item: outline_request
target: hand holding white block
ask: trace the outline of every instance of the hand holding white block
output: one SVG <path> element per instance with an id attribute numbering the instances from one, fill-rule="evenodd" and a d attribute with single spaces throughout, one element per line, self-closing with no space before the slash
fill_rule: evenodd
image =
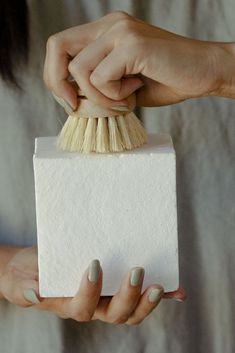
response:
<path id="1" fill-rule="evenodd" d="M 135 266 L 141 266 L 145 268 L 145 277 L 143 285 L 143 290 L 151 284 L 158 283 L 162 285 L 166 291 L 172 291 L 178 288 L 178 252 L 177 229 L 175 163 L 175 153 L 169 134 L 149 135 L 149 143 L 140 149 L 116 154 L 82 154 L 61 152 L 56 149 L 55 144 L 56 138 L 36 138 L 34 162 L 38 241 L 40 296 L 45 297 L 51 297 L 74 296 L 78 289 L 83 273 L 91 261 L 96 258 L 100 260 L 103 271 L 103 284 L 102 295 L 113 295 L 119 288 L 122 279 L 126 272 Z"/>

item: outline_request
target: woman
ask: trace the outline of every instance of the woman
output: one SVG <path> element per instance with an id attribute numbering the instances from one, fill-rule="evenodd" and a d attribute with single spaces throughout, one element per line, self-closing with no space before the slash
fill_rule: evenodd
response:
<path id="1" fill-rule="evenodd" d="M 105 17 L 94 23 L 80 27 L 70 29 L 49 38 L 44 73 L 44 77 L 48 86 L 68 112 L 75 109 L 77 104 L 75 93 L 67 81 L 68 74 L 72 74 L 88 98 L 104 106 L 117 107 L 125 107 L 125 97 L 133 91 L 137 90 L 138 105 L 162 105 L 180 102 L 189 98 L 210 95 L 218 95 L 234 98 L 234 90 L 232 77 L 234 70 L 234 44 L 229 44 L 194 41 L 167 32 L 144 23 L 123 13 L 118 12 Z M 36 259 L 36 248 L 17 249 L 12 247 L 1 247 L 1 292 L 4 297 L 13 303 L 23 306 L 29 306 L 33 303 L 36 308 L 49 310 L 64 318 L 73 318 L 79 321 L 98 319 L 108 322 L 134 324 L 141 322 L 145 317 L 158 303 L 162 295 L 158 296 L 153 305 L 149 299 L 150 292 L 145 293 L 140 299 L 139 293 L 141 282 L 134 290 L 130 287 L 121 290 L 122 295 L 101 301 L 97 306 L 100 288 L 99 279 L 93 288 L 94 296 L 90 302 L 86 301 L 87 293 L 81 288 L 76 297 L 72 299 L 42 300 L 38 295 Z M 184 292 L 180 290 L 172 295 L 180 299 L 184 299 Z M 122 80 L 123 75 L 138 74 L 138 77 L 133 77 Z M 80 299 L 83 291 L 84 296 L 82 307 Z M 25 132 L 22 128 L 22 141 Z M 23 245 L 24 241 L 19 240 L 19 244 Z M 156 284 L 153 289 L 161 288 Z M 87 283 L 89 286 L 89 274 Z M 36 126 L 41 123 L 37 121 Z M 16 271 L 11 270 L 16 267 Z"/>

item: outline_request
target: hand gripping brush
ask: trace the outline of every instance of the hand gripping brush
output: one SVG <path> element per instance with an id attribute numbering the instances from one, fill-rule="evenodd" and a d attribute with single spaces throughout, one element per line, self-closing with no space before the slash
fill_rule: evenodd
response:
<path id="1" fill-rule="evenodd" d="M 134 110 L 136 103 L 135 93 L 127 98 L 128 104 L 130 110 L 124 113 L 119 111 L 102 107 L 88 100 L 79 89 L 78 93 L 79 103 L 78 109 L 69 116 L 60 133 L 57 140 L 57 147 L 64 151 L 89 153 L 93 152 L 100 153 L 121 152 L 122 151 L 135 149 L 146 143 L 147 137 L 144 127 L 133 111 Z"/>

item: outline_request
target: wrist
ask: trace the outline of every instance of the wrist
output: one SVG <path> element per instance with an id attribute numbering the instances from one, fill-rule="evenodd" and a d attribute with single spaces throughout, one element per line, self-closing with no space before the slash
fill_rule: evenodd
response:
<path id="1" fill-rule="evenodd" d="M 231 98 L 235 99 L 235 43 L 213 43 L 213 50 L 212 48 L 214 58 L 215 72 L 215 89 L 208 94 L 212 96 L 217 96 Z"/>

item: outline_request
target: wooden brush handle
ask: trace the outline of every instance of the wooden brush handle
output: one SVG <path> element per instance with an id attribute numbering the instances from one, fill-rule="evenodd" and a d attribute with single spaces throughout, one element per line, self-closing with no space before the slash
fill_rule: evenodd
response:
<path id="1" fill-rule="evenodd" d="M 92 102 L 87 99 L 82 91 L 77 85 L 76 81 L 72 79 L 71 83 L 72 82 L 77 90 L 78 94 L 79 101 L 78 102 L 78 109 L 70 115 L 85 118 L 114 117 L 116 116 L 125 115 L 134 110 L 134 109 L 136 105 L 136 97 L 134 93 L 132 94 L 128 97 L 126 99 L 128 103 L 129 111 L 125 112 L 106 108 L 98 105 Z"/>
<path id="2" fill-rule="evenodd" d="M 127 98 L 129 110 L 124 112 L 122 111 L 115 110 L 106 108 L 98 105 L 90 101 L 85 97 L 81 95 L 79 95 L 80 98 L 78 104 L 78 109 L 70 115 L 75 116 L 82 118 L 94 118 L 109 117 L 113 117 L 123 115 L 125 115 L 132 111 L 135 107 L 136 103 L 136 98 L 134 93 Z"/>

